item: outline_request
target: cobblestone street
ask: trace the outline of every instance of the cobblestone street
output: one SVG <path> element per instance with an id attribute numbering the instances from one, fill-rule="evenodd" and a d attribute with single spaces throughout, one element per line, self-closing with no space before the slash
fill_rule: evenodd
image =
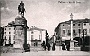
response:
<path id="1" fill-rule="evenodd" d="M 10 52 L 6 53 L 2 53 L 1 56 L 75 56 L 73 55 L 78 56 L 90 56 L 90 52 L 86 52 L 77 50 L 73 50 L 69 51 L 65 50 L 61 50 L 61 47 L 60 46 L 56 46 L 56 50 L 55 51 L 49 50 L 51 51 L 45 50 L 47 51 L 40 50 L 40 48 L 35 48 L 30 50 L 32 51 L 28 52 L 19 53 L 21 52 L 12 53 L 8 53 Z"/>
<path id="2" fill-rule="evenodd" d="M 90 56 L 90 52 L 86 52 L 78 51 L 40 51 L 36 52 L 31 52 L 19 53 L 2 53 L 1 56 L 74 56 L 72 55 L 79 56 Z"/>

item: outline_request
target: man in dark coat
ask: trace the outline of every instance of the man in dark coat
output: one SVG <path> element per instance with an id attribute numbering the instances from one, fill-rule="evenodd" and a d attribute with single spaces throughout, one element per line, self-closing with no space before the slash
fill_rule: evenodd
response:
<path id="1" fill-rule="evenodd" d="M 53 43 L 52 50 L 55 51 L 55 43 Z"/>
<path id="2" fill-rule="evenodd" d="M 62 44 L 62 50 L 66 50 L 65 45 L 66 44 Z"/>
<path id="3" fill-rule="evenodd" d="M 47 48 L 48 46 L 48 51 L 50 51 L 50 46 L 51 48 L 50 43 L 48 43 Z"/>
<path id="4" fill-rule="evenodd" d="M 67 51 L 70 51 L 70 45 L 68 44 L 66 44 L 66 47 Z"/>
<path id="5" fill-rule="evenodd" d="M 43 43 L 41 45 L 44 49 L 45 51 L 46 49 L 46 45 L 44 40 Z"/>

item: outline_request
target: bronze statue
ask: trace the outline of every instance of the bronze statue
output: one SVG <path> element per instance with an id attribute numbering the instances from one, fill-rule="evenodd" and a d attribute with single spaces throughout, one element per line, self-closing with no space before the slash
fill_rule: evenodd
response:
<path id="1" fill-rule="evenodd" d="M 27 12 L 25 10 L 23 1 L 22 0 L 19 6 L 18 4 L 18 13 L 22 15 L 23 16 L 24 16 L 24 12 Z"/>

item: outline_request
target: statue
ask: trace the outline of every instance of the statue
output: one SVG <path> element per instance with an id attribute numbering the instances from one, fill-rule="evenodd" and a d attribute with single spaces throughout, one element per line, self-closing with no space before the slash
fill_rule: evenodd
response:
<path id="1" fill-rule="evenodd" d="M 19 6 L 18 4 L 18 14 L 21 14 L 21 16 L 24 16 L 24 12 L 27 12 L 25 10 L 23 1 L 22 0 Z"/>

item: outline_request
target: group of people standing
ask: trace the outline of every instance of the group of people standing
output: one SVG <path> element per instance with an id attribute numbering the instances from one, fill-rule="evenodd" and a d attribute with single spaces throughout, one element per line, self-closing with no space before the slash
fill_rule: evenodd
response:
<path id="1" fill-rule="evenodd" d="M 67 44 L 63 43 L 62 46 L 62 50 L 65 50 L 70 51 L 70 44 Z"/>
<path id="2" fill-rule="evenodd" d="M 46 50 L 51 51 L 49 50 L 55 51 L 55 43 L 50 44 L 52 43 L 48 43 L 46 44 L 44 40 L 43 43 L 41 45 L 46 52 Z"/>
<path id="3" fill-rule="evenodd" d="M 43 43 L 41 45 L 46 52 L 46 50 L 51 51 L 49 50 L 55 51 L 55 43 L 48 43 L 46 44 L 44 40 Z M 70 43 L 63 43 L 62 46 L 62 50 L 65 50 L 70 51 Z"/>

